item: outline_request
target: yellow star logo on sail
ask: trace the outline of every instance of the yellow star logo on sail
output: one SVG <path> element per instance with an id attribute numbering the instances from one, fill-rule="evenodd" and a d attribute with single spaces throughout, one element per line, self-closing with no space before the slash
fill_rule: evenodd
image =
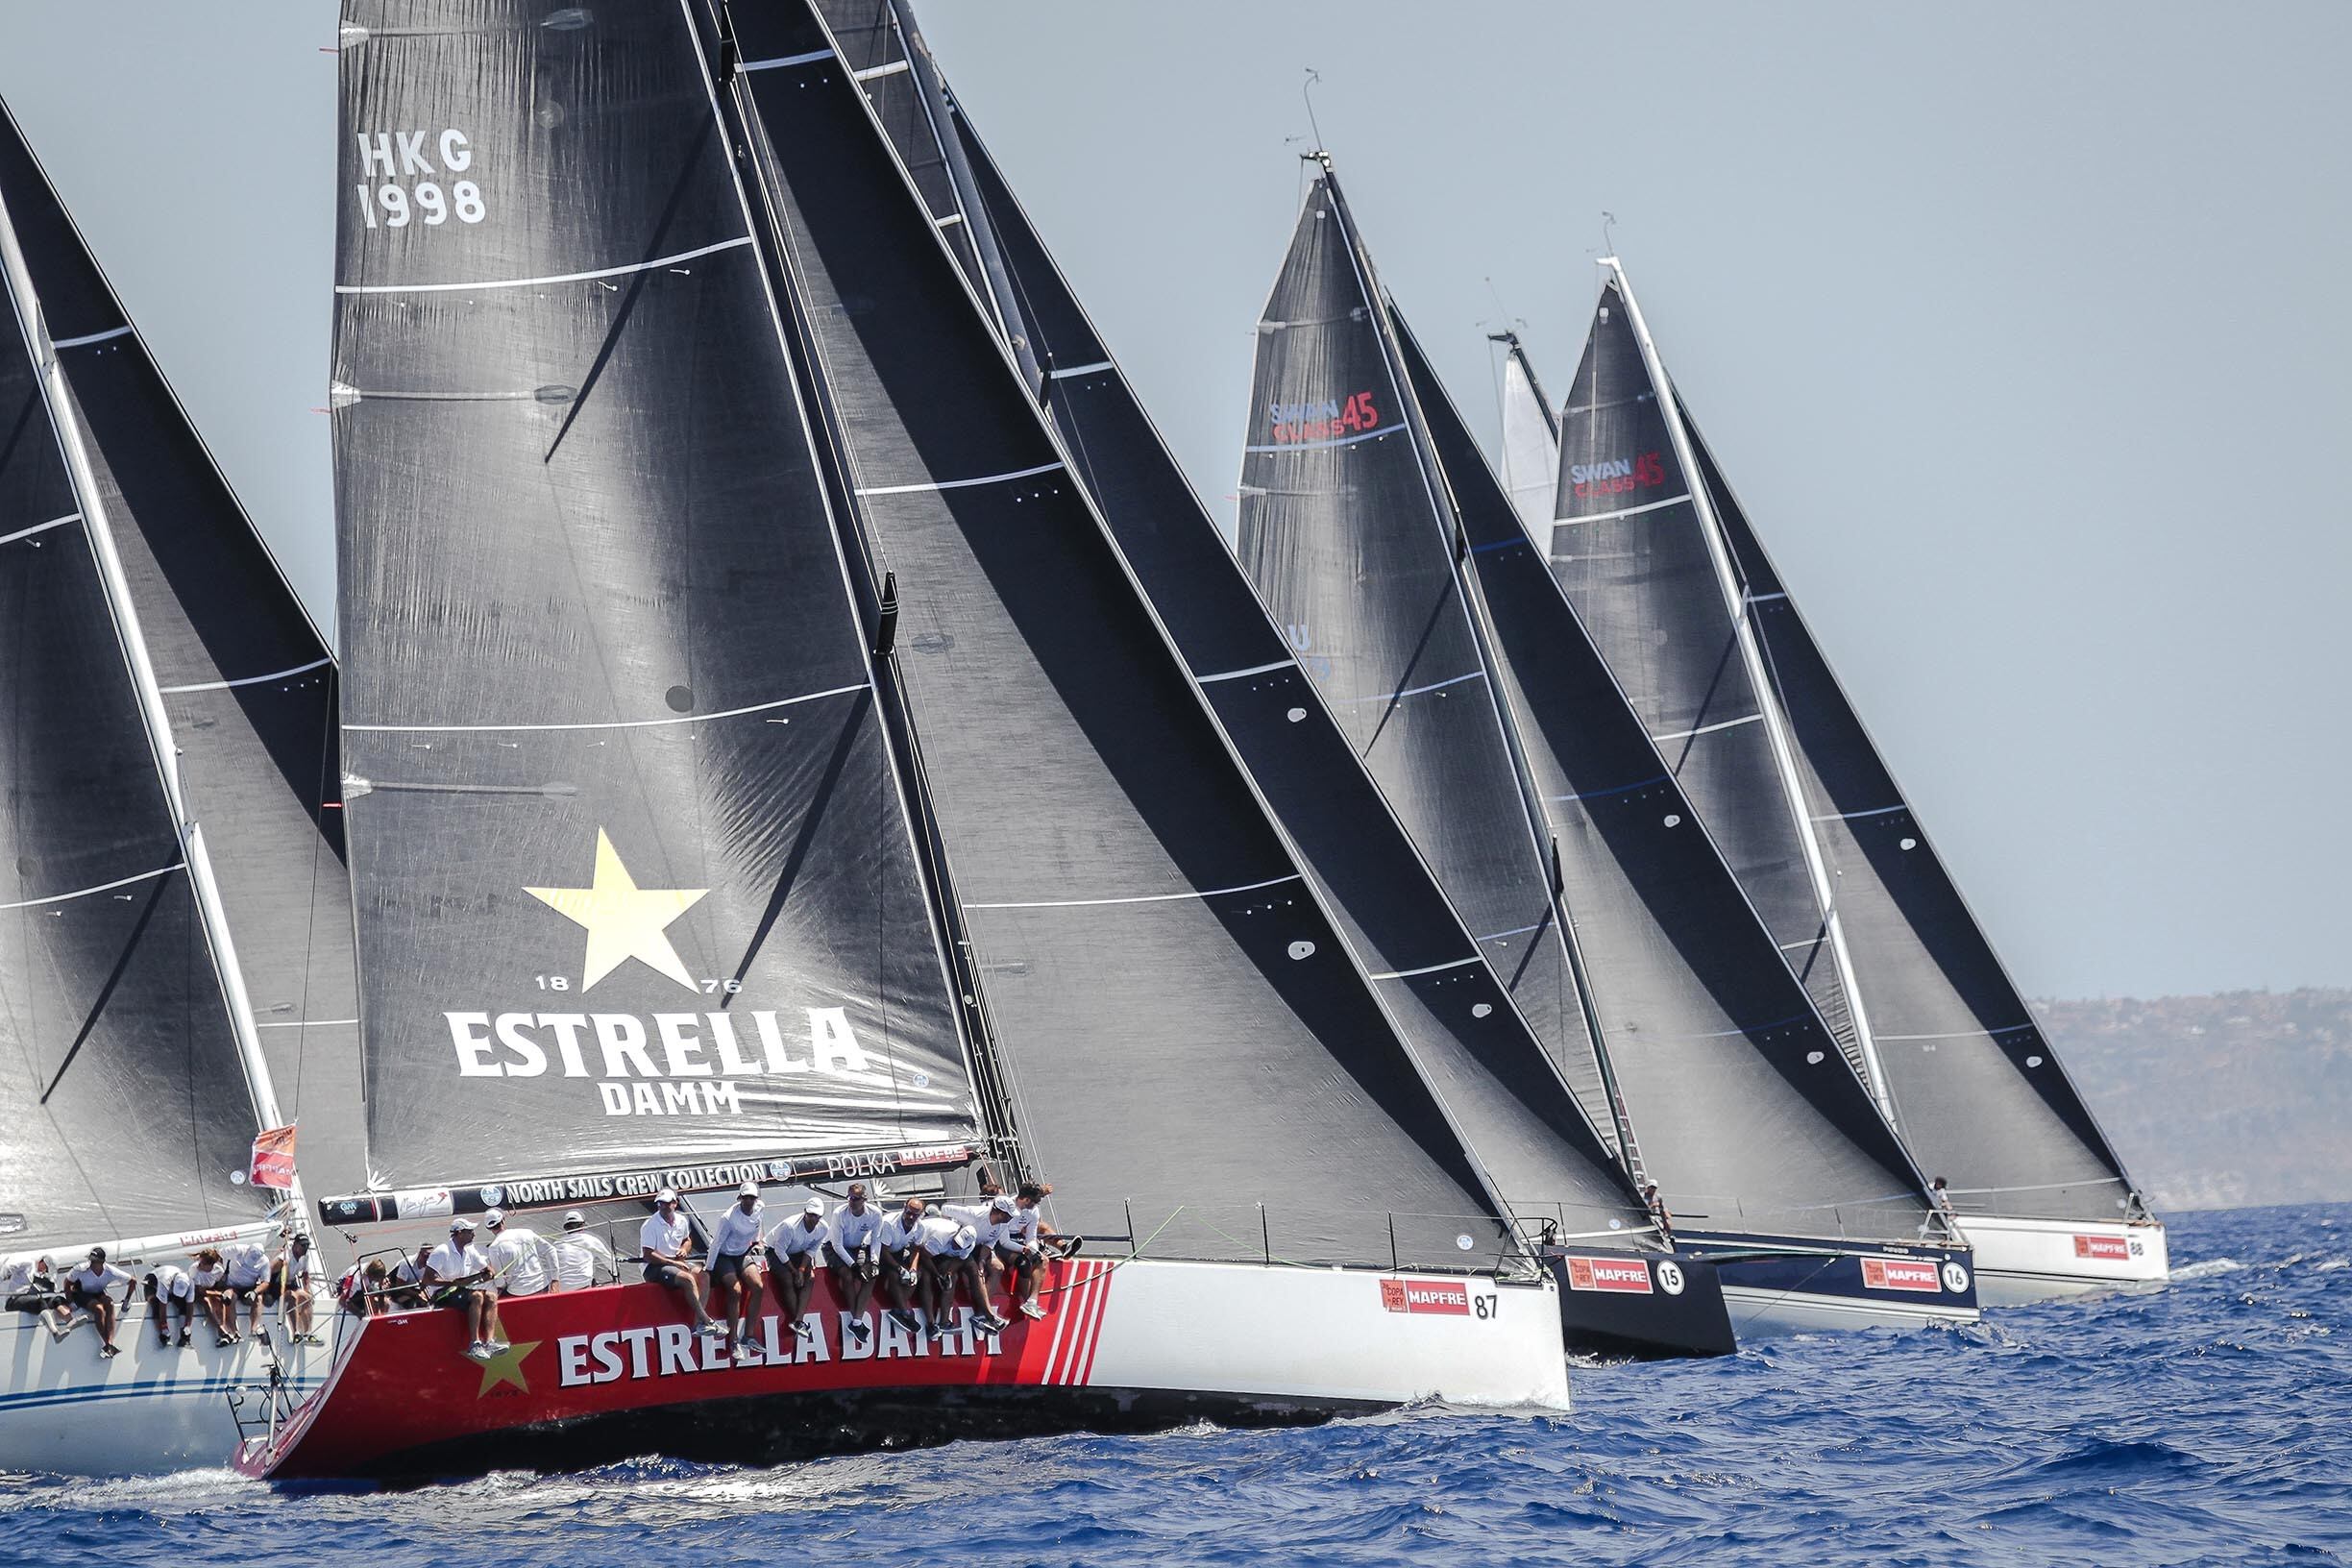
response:
<path id="1" fill-rule="evenodd" d="M 666 927 L 706 894 L 707 889 L 640 889 L 600 826 L 592 886 L 586 889 L 526 887 L 527 893 L 588 930 L 581 987 L 584 992 L 631 957 L 691 991 L 698 990 L 665 933 Z"/>
<path id="2" fill-rule="evenodd" d="M 543 1341 L 516 1342 L 481 1363 L 482 1373 L 478 1399 L 485 1395 L 494 1387 L 502 1384 L 510 1384 L 525 1393 L 530 1392 L 522 1370 L 523 1362 Z"/>

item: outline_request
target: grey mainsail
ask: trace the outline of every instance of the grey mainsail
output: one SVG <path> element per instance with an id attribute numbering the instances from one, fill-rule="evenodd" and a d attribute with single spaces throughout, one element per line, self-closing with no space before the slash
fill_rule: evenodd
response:
<path id="1" fill-rule="evenodd" d="M 243 1183 L 253 1138 L 271 1106 L 266 1079 L 250 1079 L 227 970 L 197 883 L 202 843 L 184 834 L 171 741 L 101 494 L 91 479 L 61 373 L 12 221 L 14 189 L 0 196 L 0 1248 L 10 1252 L 254 1225 L 266 1216 L 272 1197 Z"/>
<path id="2" fill-rule="evenodd" d="M 1425 421 L 1467 540 L 1471 578 L 1495 648 L 1530 775 L 1549 825 L 1609 1062 L 1635 1126 L 1647 1170 L 1684 1227 L 1719 1231 L 1901 1239 L 1917 1236 L 1928 1213 L 1919 1174 L 1847 1062 L 1543 563 L 1416 340 L 1390 306 L 1416 415 Z"/>
<path id="3" fill-rule="evenodd" d="M 2134 1204 L 2126 1171 L 1927 838 L 1704 444 L 1684 414 L 1700 473 L 1737 567 L 1801 767 L 1812 825 L 1831 870 L 1852 963 L 1852 983 L 1867 1006 L 1882 1085 L 1904 1138 L 1924 1168 L 1946 1176 L 1962 1212 L 2110 1220 Z"/>
<path id="4" fill-rule="evenodd" d="M 0 109 L 0 181 L 62 372 L 170 722 L 183 792 L 203 823 L 224 907 L 236 934 L 239 968 L 282 1114 L 298 1126 L 300 1165 L 312 1188 L 361 1182 L 355 984 L 348 873 L 343 863 L 331 653 L 204 445 L 12 117 Z"/>
<path id="5" fill-rule="evenodd" d="M 988 305 L 972 291 L 814 10 L 789 5 L 733 16 L 746 64 L 736 84 L 797 328 L 825 394 L 828 431 L 855 500 L 860 548 L 901 596 L 894 635 L 913 729 L 1032 1162 L 1061 1184 L 1058 1213 L 1076 1228 L 1130 1233 L 1175 1255 L 1433 1263 L 1497 1246 L 1500 1229 L 1471 1162 L 1233 753 L 1068 464 Z"/>
<path id="6" fill-rule="evenodd" d="M 678 7 L 377 0 L 344 24 L 333 412 L 343 631 L 346 803 L 359 930 L 370 1155 L 390 1180 L 446 1185 L 960 1142 L 979 1131 L 972 1081 L 830 515 L 761 261 L 694 30 Z"/>
<path id="7" fill-rule="evenodd" d="M 1548 875 L 1452 554 L 1453 526 L 1408 415 L 1378 311 L 1334 179 L 1325 171 L 1310 191 L 1260 327 L 1250 423 L 1244 448 L 1237 552 L 1259 595 L 1338 719 L 1352 746 L 1596 1126 L 1623 1135 L 1586 1023 L 1571 954 L 1556 919 Z"/>
<path id="8" fill-rule="evenodd" d="M 1502 478 L 1517 513 L 1531 534 L 1547 538 L 1554 516 L 1558 472 L 1558 429 L 1556 417 L 1537 380 L 1533 365 L 1515 331 L 1488 335 L 1491 342 L 1504 346 L 1499 391 L 1502 432 L 1501 454 Z"/>

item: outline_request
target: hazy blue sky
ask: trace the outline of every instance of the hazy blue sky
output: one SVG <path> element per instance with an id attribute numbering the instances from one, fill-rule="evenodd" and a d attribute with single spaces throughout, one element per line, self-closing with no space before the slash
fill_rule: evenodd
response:
<path id="1" fill-rule="evenodd" d="M 2352 6 L 1434 4 L 926 3 L 920 20 L 971 112 L 1216 514 L 1231 519 L 1255 322 L 1294 215 L 1302 67 L 1322 72 L 1315 108 L 1384 275 L 1465 406 L 1491 440 L 1493 282 L 1553 383 L 1569 380 L 1592 303 L 1604 208 L 1670 367 L 1895 768 L 2026 990 L 2070 994 L 2352 982 L 2352 715 L 2343 632 L 2352 570 L 2344 432 L 2352 426 Z M 325 394 L 333 177 L 332 4 L 9 0 L 0 9 L 0 86 L 265 531 L 324 617 L 332 581 Z"/>

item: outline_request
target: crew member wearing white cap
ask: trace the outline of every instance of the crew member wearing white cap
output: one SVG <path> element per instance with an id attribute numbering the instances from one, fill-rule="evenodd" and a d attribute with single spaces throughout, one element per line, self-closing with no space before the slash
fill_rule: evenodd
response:
<path id="1" fill-rule="evenodd" d="M 823 1200 L 811 1196 L 797 1213 L 778 1223 L 768 1239 L 779 1310 L 788 1325 L 802 1335 L 812 1331 L 805 1319 L 818 1262 L 830 1234 Z"/>
<path id="2" fill-rule="evenodd" d="M 848 1332 L 863 1345 L 870 1335 L 870 1307 L 878 1277 L 877 1241 L 882 1223 L 881 1212 L 870 1204 L 864 1183 L 851 1183 L 847 1189 L 847 1201 L 831 1215 L 823 1255 L 827 1272 L 846 1319 Z"/>
<path id="3" fill-rule="evenodd" d="M 757 1184 L 747 1182 L 740 1187 L 737 1200 L 717 1222 L 711 1239 L 711 1278 L 723 1303 L 732 1331 L 733 1355 L 739 1359 L 748 1354 L 752 1342 L 748 1325 L 758 1312 L 765 1278 L 760 1245 L 764 1210 Z"/>
<path id="4" fill-rule="evenodd" d="M 980 1262 L 979 1231 L 973 1226 L 942 1216 L 925 1221 L 921 1242 L 923 1283 L 927 1292 L 932 1335 L 936 1339 L 948 1336 L 957 1286 L 961 1283 L 969 1301 L 975 1323 L 984 1333 L 996 1334 L 1007 1325 L 989 1311 L 987 1286 Z"/>
<path id="5" fill-rule="evenodd" d="M 926 1220 L 926 1204 L 920 1197 L 908 1196 L 899 1212 L 885 1217 L 877 1233 L 876 1241 L 880 1256 L 880 1286 L 892 1320 L 910 1334 L 920 1333 L 920 1324 L 911 1309 L 920 1301 L 920 1246 Z"/>
<path id="6" fill-rule="evenodd" d="M 597 1283 L 600 1267 L 606 1275 L 618 1279 L 618 1264 L 605 1241 L 587 1229 L 588 1221 L 579 1210 L 566 1212 L 562 1220 L 562 1238 L 554 1244 L 558 1260 L 556 1289 L 564 1291 L 590 1288 Z"/>
<path id="7" fill-rule="evenodd" d="M 472 1337 L 466 1355 L 485 1361 L 507 1347 L 498 1323 L 496 1291 L 488 1286 L 492 1271 L 484 1252 L 475 1244 L 476 1224 L 462 1215 L 452 1221 L 450 1239 L 434 1249 L 428 1259 L 423 1279 L 433 1306 L 457 1307 L 465 1311 Z"/>
<path id="8" fill-rule="evenodd" d="M 68 1305 L 77 1310 L 87 1309 L 101 1335 L 100 1356 L 110 1358 L 120 1353 L 113 1341 L 120 1307 L 110 1292 L 116 1284 L 128 1286 L 135 1283 L 133 1275 L 108 1262 L 104 1247 L 93 1247 L 85 1265 L 68 1272 L 63 1283 Z"/>
<path id="9" fill-rule="evenodd" d="M 704 1305 L 705 1283 L 703 1269 L 692 1261 L 693 1227 L 681 1212 L 676 1191 L 665 1188 L 657 1194 L 655 1212 L 641 1226 L 641 1255 L 646 1280 L 685 1295 L 700 1333 L 723 1337 L 727 1332 L 726 1327 L 711 1318 Z"/>
<path id="10" fill-rule="evenodd" d="M 485 1255 L 492 1270 L 492 1282 L 502 1299 L 541 1294 L 550 1289 L 559 1263 L 553 1246 L 530 1228 L 510 1224 L 502 1209 L 493 1209 L 484 1215 L 484 1224 L 492 1239 Z"/>

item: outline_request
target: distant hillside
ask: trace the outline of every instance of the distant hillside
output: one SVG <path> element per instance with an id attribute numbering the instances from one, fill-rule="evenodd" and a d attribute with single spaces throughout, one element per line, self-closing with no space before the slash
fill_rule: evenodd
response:
<path id="1" fill-rule="evenodd" d="M 2180 1209 L 2352 1200 L 2352 990 L 2308 989 L 2284 992 L 2249 992 L 2215 995 L 2035 1002 L 2035 1010 L 2119 1150 L 2159 1208 Z"/>

